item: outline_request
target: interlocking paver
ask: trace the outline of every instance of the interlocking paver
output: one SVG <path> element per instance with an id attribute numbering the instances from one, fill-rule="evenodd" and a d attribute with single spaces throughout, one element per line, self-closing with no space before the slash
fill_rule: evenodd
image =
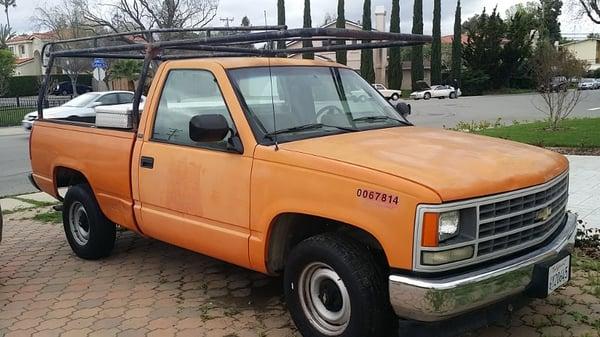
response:
<path id="1" fill-rule="evenodd" d="M 62 225 L 41 223 L 32 221 L 33 210 L 5 216 L 4 238 L 0 246 L 0 336 L 87 336 L 235 336 L 240 337 L 263 336 L 299 336 L 285 308 L 282 298 L 280 279 L 274 279 L 128 232 L 119 232 L 114 254 L 108 259 L 101 261 L 83 261 L 72 253 L 64 237 Z M 600 301 L 594 296 L 585 271 L 573 273 L 573 282 L 548 299 L 536 301 L 512 315 L 512 319 L 504 325 L 485 328 L 472 332 L 468 336 L 542 337 L 568 332 L 567 336 L 598 336 L 598 326 L 594 327 L 594 318 L 600 314 Z"/>

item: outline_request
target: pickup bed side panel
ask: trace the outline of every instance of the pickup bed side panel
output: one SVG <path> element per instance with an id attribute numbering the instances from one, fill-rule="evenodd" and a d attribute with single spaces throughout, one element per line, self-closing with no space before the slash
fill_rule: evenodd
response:
<path id="1" fill-rule="evenodd" d="M 56 197 L 58 193 L 56 189 L 56 175 L 57 169 L 62 167 L 78 171 L 86 177 L 104 214 L 113 222 L 133 230 L 138 231 L 137 225 L 133 215 L 130 171 L 131 153 L 135 135 L 131 132 L 92 128 L 87 125 L 81 125 L 44 121 L 37 121 L 34 126 L 31 136 L 31 153 L 33 177 L 42 190 Z"/>

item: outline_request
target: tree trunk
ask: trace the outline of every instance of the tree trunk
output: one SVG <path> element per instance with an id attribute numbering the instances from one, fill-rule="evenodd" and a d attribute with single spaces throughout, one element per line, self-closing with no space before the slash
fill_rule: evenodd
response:
<path id="1" fill-rule="evenodd" d="M 285 10 L 285 1 L 283 0 L 278 0 L 277 4 L 278 12 L 278 25 L 285 25 L 286 23 Z M 283 50 L 286 48 L 285 41 L 278 41 L 277 44 L 277 49 Z M 284 55 L 282 55 L 282 57 L 287 57 Z"/>
<path id="2" fill-rule="evenodd" d="M 423 51 L 423 46 L 413 46 L 411 56 L 411 70 L 412 84 L 413 90 L 418 90 L 417 82 L 424 79 Z M 422 35 L 423 33 L 423 4 L 422 0 L 414 0 L 413 17 L 413 22 L 412 33 Z"/>
<path id="3" fill-rule="evenodd" d="M 462 62 L 462 30 L 461 11 L 461 7 L 460 0 L 458 0 L 457 5 L 455 16 L 454 32 L 454 36 L 452 46 L 452 73 L 453 81 L 455 81 L 454 85 L 460 87 L 461 80 Z"/>
<path id="4" fill-rule="evenodd" d="M 69 77 L 70 78 L 73 92 L 72 96 L 75 97 L 79 96 L 78 95 L 77 90 L 77 83 L 78 73 L 74 73 L 76 74 L 70 74 Z"/>
<path id="5" fill-rule="evenodd" d="M 441 84 L 442 78 L 442 69 L 441 46 L 441 0 L 434 0 L 433 27 L 433 37 L 431 57 L 431 84 Z"/>
<path id="6" fill-rule="evenodd" d="M 312 24 L 311 15 L 310 4 L 310 0 L 305 0 L 304 3 L 304 22 L 303 27 L 306 28 L 311 28 Z M 305 59 L 314 59 L 314 53 L 310 52 L 308 53 L 303 53 L 302 57 Z M 303 47 L 311 47 L 313 46 L 312 41 L 303 41 Z"/>
<path id="7" fill-rule="evenodd" d="M 389 48 L 388 82 L 389 88 L 394 89 L 402 89 L 403 75 L 403 67 L 402 56 L 400 47 Z M 396 33 L 400 33 L 400 7 L 399 0 L 393 0 L 392 3 L 391 19 L 390 24 L 390 32 Z"/>
<path id="8" fill-rule="evenodd" d="M 336 24 L 336 28 L 346 28 L 345 9 L 345 5 L 344 0 L 338 0 L 337 15 Z M 343 64 L 346 65 L 347 63 L 347 51 L 337 51 L 336 54 L 336 59 L 337 63 Z M 339 42 L 342 44 L 346 43 L 345 41 L 341 41 L 343 42 Z"/>
<path id="9" fill-rule="evenodd" d="M 361 49 L 361 63 L 360 72 L 364 79 L 371 83 L 375 83 L 375 74 L 373 60 L 373 49 Z M 371 0 L 365 0 L 363 10 L 363 22 L 362 29 L 366 31 L 372 31 L 371 20 Z M 371 41 L 364 40 L 363 43 L 368 43 Z"/>

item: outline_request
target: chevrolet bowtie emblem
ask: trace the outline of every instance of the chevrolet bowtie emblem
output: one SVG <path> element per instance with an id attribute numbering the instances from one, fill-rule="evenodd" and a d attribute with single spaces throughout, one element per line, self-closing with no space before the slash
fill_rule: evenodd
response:
<path id="1" fill-rule="evenodd" d="M 535 218 L 538 221 L 545 221 L 549 219 L 552 213 L 552 209 L 551 207 L 547 207 L 538 211 Z"/>

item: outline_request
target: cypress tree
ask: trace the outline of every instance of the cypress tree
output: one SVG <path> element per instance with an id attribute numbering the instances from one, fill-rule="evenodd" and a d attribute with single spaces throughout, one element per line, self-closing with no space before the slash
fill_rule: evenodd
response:
<path id="1" fill-rule="evenodd" d="M 278 0 L 277 4 L 278 14 L 278 25 L 284 25 L 286 24 L 285 11 L 285 0 Z M 277 49 L 281 49 L 281 50 L 285 49 L 285 41 L 278 41 L 277 44 Z"/>
<path id="2" fill-rule="evenodd" d="M 462 30 L 461 11 L 461 7 L 460 0 L 457 0 L 457 6 L 455 16 L 454 30 L 454 34 L 452 46 L 452 76 L 454 81 L 455 80 L 459 82 L 454 84 L 460 86 L 461 73 L 462 67 Z"/>
<path id="3" fill-rule="evenodd" d="M 402 89 L 403 76 L 402 61 L 401 48 L 399 47 L 389 48 L 388 82 L 389 87 L 395 89 Z M 390 32 L 395 33 L 400 33 L 400 7 L 399 0 L 392 0 L 392 5 L 390 27 Z"/>
<path id="4" fill-rule="evenodd" d="M 336 28 L 345 28 L 345 8 L 344 0 L 338 0 L 337 15 L 336 24 Z M 337 51 L 336 54 L 336 61 L 341 64 L 347 64 L 347 51 Z M 346 42 L 342 42 L 340 43 L 344 43 Z"/>
<path id="5" fill-rule="evenodd" d="M 442 68 L 441 45 L 441 0 L 434 0 L 433 25 L 433 36 L 431 56 L 431 84 L 441 84 L 442 78 Z"/>
<path id="6" fill-rule="evenodd" d="M 413 90 L 417 90 L 417 81 L 424 79 L 423 52 L 423 46 L 413 46 L 411 54 L 411 73 Z M 413 22 L 412 33 L 423 35 L 423 5 L 422 0 L 414 0 L 413 17 Z"/>
<path id="7" fill-rule="evenodd" d="M 374 83 L 375 79 L 375 75 L 373 57 L 373 49 L 362 49 L 361 52 L 361 65 L 360 70 L 362 77 L 370 83 Z M 370 31 L 372 30 L 371 21 L 371 0 L 365 0 L 363 10 L 363 22 L 362 26 L 363 30 Z M 367 40 L 363 40 L 363 43 L 371 43 Z"/>
<path id="8" fill-rule="evenodd" d="M 311 14 L 310 7 L 310 0 L 305 0 L 304 3 L 304 22 L 303 27 L 306 28 L 311 28 L 312 26 Z M 303 53 L 303 58 L 306 59 L 314 59 L 314 53 L 310 52 L 306 52 L 308 53 Z M 312 41 L 304 40 L 302 45 L 304 46 L 302 47 L 313 47 Z"/>

